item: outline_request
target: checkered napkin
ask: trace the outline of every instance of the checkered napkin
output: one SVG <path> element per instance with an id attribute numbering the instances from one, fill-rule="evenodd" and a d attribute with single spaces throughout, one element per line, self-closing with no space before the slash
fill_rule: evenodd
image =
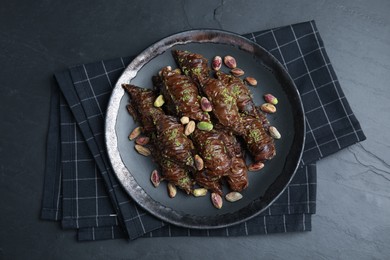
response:
<path id="1" fill-rule="evenodd" d="M 104 116 L 112 88 L 124 69 L 130 63 L 131 58 L 121 58 L 77 66 L 55 75 L 59 88 L 54 88 L 52 92 L 50 121 L 47 139 L 47 157 L 41 218 L 60 221 L 64 229 L 77 229 L 79 240 L 90 240 L 163 236 L 239 236 L 280 232 L 306 231 L 311 230 L 311 215 L 315 213 L 316 205 L 316 172 L 315 161 L 365 139 L 364 134 L 345 97 L 327 55 L 321 38 L 314 21 L 302 23 L 244 35 L 268 50 L 282 63 L 289 72 L 300 92 L 305 110 L 307 127 L 305 148 L 301 166 L 291 183 L 277 201 L 265 212 L 244 223 L 227 228 L 207 230 L 197 230 L 178 227 L 165 223 L 146 212 L 135 203 L 124 191 L 114 175 L 108 160 L 104 140 Z"/>

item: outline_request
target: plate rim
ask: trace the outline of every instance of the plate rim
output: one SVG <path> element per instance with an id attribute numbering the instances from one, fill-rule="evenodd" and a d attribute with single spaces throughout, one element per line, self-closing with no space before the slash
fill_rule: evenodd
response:
<path id="1" fill-rule="evenodd" d="M 298 170 L 304 149 L 306 129 L 304 107 L 299 92 L 292 78 L 280 62 L 267 50 L 257 43 L 238 34 L 224 30 L 210 29 L 196 29 L 184 31 L 165 37 L 151 45 L 135 57 L 131 62 L 124 70 L 116 83 L 108 103 L 105 122 L 105 141 L 107 152 L 114 174 L 126 192 L 137 204 L 154 216 L 166 222 L 182 227 L 198 229 L 211 229 L 222 228 L 238 224 L 248 220 L 260 214 L 266 210 L 281 196 L 288 186 Z M 172 48 L 173 46 L 196 42 L 219 43 L 219 37 L 226 37 L 227 42 L 221 44 L 230 44 L 238 47 L 237 41 L 244 44 L 238 48 L 251 52 L 255 49 L 261 50 L 267 55 L 286 78 L 293 87 L 293 91 L 299 107 L 302 123 L 302 129 L 300 137 L 302 142 L 300 146 L 298 158 L 295 163 L 293 172 L 283 187 L 273 199 L 265 206 L 259 210 L 253 209 L 262 205 L 260 198 L 255 199 L 251 204 L 243 208 L 250 210 L 249 216 L 236 218 L 237 212 L 221 214 L 215 216 L 221 217 L 225 216 L 232 220 L 228 223 L 223 223 L 215 225 L 206 224 L 207 219 L 212 218 L 211 216 L 196 216 L 196 220 L 189 223 L 185 222 L 194 218 L 194 216 L 187 214 L 180 214 L 172 208 L 163 205 L 159 202 L 154 200 L 138 185 L 136 180 L 130 171 L 126 167 L 121 158 L 118 146 L 118 140 L 115 129 L 119 110 L 120 102 L 125 92 L 121 86 L 125 82 L 127 83 L 137 75 L 138 71 L 143 65 L 151 61 L 155 57 Z M 209 35 L 212 40 L 201 38 L 205 35 Z M 129 179 L 126 182 L 121 180 L 125 177 Z M 162 210 L 166 214 L 161 214 Z M 155 211 L 157 206 L 158 212 Z M 293 136 L 296 137 L 297 133 Z"/>

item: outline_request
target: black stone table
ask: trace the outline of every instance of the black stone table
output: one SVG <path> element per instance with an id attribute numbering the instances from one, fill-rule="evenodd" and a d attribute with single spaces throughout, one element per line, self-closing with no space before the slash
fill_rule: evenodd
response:
<path id="1" fill-rule="evenodd" d="M 390 81 L 390 2 L 385 0 L 371 1 L 331 0 L 309 1 L 246 1 L 242 0 L 160 1 L 32 1 L 0 1 L 0 107 L 0 259 L 84 259 L 88 258 L 109 259 L 330 259 L 387 259 L 390 255 Z M 51 84 L 53 72 L 78 64 L 139 53 L 147 46 L 161 38 L 176 32 L 194 28 L 217 28 L 244 33 L 315 19 L 344 92 L 368 139 L 318 162 L 317 214 L 313 216 L 312 232 L 221 238 L 162 238 L 89 242 L 76 242 L 74 231 L 63 231 L 58 224 L 39 220 L 45 158 L 45 136 L 47 132 Z"/>

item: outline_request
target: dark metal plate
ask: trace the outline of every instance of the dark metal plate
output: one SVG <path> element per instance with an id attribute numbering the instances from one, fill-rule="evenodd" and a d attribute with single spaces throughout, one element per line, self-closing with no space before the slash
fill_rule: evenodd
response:
<path id="1" fill-rule="evenodd" d="M 192 228 L 217 228 L 229 226 L 246 220 L 264 211 L 277 199 L 287 186 L 296 172 L 303 150 L 305 134 L 304 112 L 299 94 L 292 80 L 281 64 L 268 52 L 260 46 L 247 39 L 232 33 L 216 30 L 192 30 L 173 35 L 163 39 L 145 50 L 132 61 L 119 79 L 114 89 L 108 106 L 105 131 L 107 148 L 110 160 L 115 173 L 120 182 L 131 197 L 142 207 L 152 214 L 167 222 L 180 226 Z M 156 167 L 150 158 L 143 157 L 134 151 L 134 144 L 127 139 L 130 132 L 136 125 L 126 109 L 129 100 L 128 96 L 121 87 L 122 83 L 130 83 L 147 88 L 152 88 L 151 77 L 156 74 L 162 67 L 169 65 L 175 68 L 176 66 L 171 54 L 171 49 L 180 49 L 200 53 L 210 60 L 216 55 L 223 56 L 230 55 L 236 58 L 239 67 L 245 71 L 246 75 L 255 77 L 259 83 L 256 88 L 251 88 L 256 105 L 264 103 L 262 96 L 266 93 L 271 93 L 278 97 L 277 113 L 268 116 L 270 123 L 278 128 L 282 135 L 282 139 L 276 141 L 277 156 L 266 164 L 265 168 L 258 172 L 249 172 L 249 187 L 242 192 L 243 199 L 234 203 L 224 202 L 223 208 L 219 210 L 213 207 L 208 196 L 197 198 L 185 194 L 181 192 L 173 199 L 169 198 L 166 189 L 166 184 L 162 183 L 158 188 L 154 188 L 150 181 L 150 174 Z"/>

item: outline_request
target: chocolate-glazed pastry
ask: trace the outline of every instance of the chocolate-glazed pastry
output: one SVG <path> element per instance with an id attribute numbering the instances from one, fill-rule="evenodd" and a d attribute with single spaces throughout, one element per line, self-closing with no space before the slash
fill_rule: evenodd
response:
<path id="1" fill-rule="evenodd" d="M 267 130 L 270 125 L 265 113 L 262 111 L 261 110 L 260 106 L 256 107 L 256 109 L 257 115 L 262 124 L 264 129 Z"/>
<path id="2" fill-rule="evenodd" d="M 249 115 L 256 117 L 257 117 L 257 111 L 254 103 L 249 89 L 240 78 L 225 73 L 220 71 L 219 70 L 216 74 L 217 78 L 222 81 L 224 85 L 231 90 L 236 100 L 237 106 L 240 112 Z"/>
<path id="3" fill-rule="evenodd" d="M 210 117 L 208 113 L 203 111 L 200 104 L 200 97 L 197 85 L 192 81 L 190 77 L 181 74 L 176 70 L 172 71 L 170 68 L 166 67 L 161 70 L 161 78 L 162 80 L 161 91 L 164 96 L 164 99 L 168 101 L 175 109 L 175 114 L 179 116 L 179 117 L 186 116 L 193 120 L 202 121 L 210 121 Z"/>
<path id="4" fill-rule="evenodd" d="M 260 119 L 247 115 L 242 115 L 242 121 L 245 128 L 245 135 L 242 136 L 248 149 L 251 154 L 256 162 L 263 162 L 272 159 L 276 154 L 275 146 L 273 138 L 268 134 L 267 127 L 268 121 L 262 113 L 259 113 Z"/>
<path id="5" fill-rule="evenodd" d="M 208 131 L 204 131 L 196 129 L 192 135 L 192 140 L 193 140 L 199 154 L 202 158 L 204 162 L 204 167 L 207 171 L 207 174 L 213 177 L 220 177 L 227 174 L 230 168 L 231 164 L 231 156 L 229 155 L 225 145 L 220 136 L 222 134 L 218 131 L 214 130 Z"/>
<path id="6" fill-rule="evenodd" d="M 244 130 L 241 124 L 239 112 L 236 101 L 236 98 L 230 89 L 225 87 L 225 86 L 220 80 L 209 77 L 209 69 L 207 65 L 207 60 L 202 55 L 186 51 L 174 50 L 173 55 L 179 66 L 184 73 L 192 78 L 201 88 L 201 90 L 212 104 L 213 109 L 211 113 L 216 117 L 219 123 L 231 129 L 236 133 L 241 135 L 244 134 Z"/>
<path id="7" fill-rule="evenodd" d="M 190 169 L 195 169 L 194 164 L 194 159 L 192 153 L 192 151 L 194 148 L 192 141 L 184 134 L 184 129 L 183 125 L 179 123 L 175 117 L 163 114 L 159 114 L 153 117 L 154 123 L 156 124 L 157 142 L 158 149 L 161 151 L 161 156 L 167 159 L 176 163 L 180 166 Z"/>
<path id="8" fill-rule="evenodd" d="M 248 177 L 246 164 L 244 158 L 236 157 L 235 156 L 232 160 L 232 164 L 231 169 L 229 173 L 226 177 L 226 179 L 231 190 L 239 192 L 248 187 L 249 182 L 248 181 Z"/>
<path id="9" fill-rule="evenodd" d="M 203 80 L 209 77 L 210 68 L 208 66 L 208 60 L 201 55 L 196 53 L 192 53 L 188 51 L 176 50 L 172 51 L 173 56 L 176 61 L 178 65 L 186 76 L 190 76 L 193 81 L 201 86 Z"/>
<path id="10" fill-rule="evenodd" d="M 221 138 L 225 144 L 229 153 L 231 154 L 232 158 L 232 162 L 231 169 L 225 177 L 231 190 L 240 192 L 248 186 L 248 177 L 246 164 L 241 146 L 236 137 L 231 133 L 225 130 L 222 127 L 218 126 L 217 127 L 221 132 L 222 130 Z"/>
<path id="11" fill-rule="evenodd" d="M 174 162 L 169 160 L 165 158 L 162 158 L 159 163 L 161 167 L 161 173 L 164 179 L 168 180 L 170 182 L 181 189 L 182 189 L 188 194 L 190 193 L 192 189 L 193 183 L 194 182 L 190 175 L 188 170 L 180 166 Z"/>
<path id="12" fill-rule="evenodd" d="M 149 89 L 141 88 L 134 85 L 128 84 L 123 84 L 122 86 L 130 96 L 131 100 L 129 105 L 126 106 L 129 112 L 133 117 L 135 121 L 139 121 L 144 129 L 144 134 L 150 135 L 151 133 L 155 132 L 156 128 L 153 119 L 152 115 L 156 116 L 160 114 L 165 114 L 161 108 L 156 108 L 153 104 L 157 96 L 155 92 Z"/>
<path id="13" fill-rule="evenodd" d="M 221 178 L 218 176 L 212 176 L 209 172 L 208 170 L 204 170 L 200 171 L 197 171 L 194 175 L 195 180 L 197 184 L 212 191 L 213 192 L 217 193 L 222 196 L 223 193 L 222 190 Z"/>
<path id="14" fill-rule="evenodd" d="M 202 89 L 208 99 L 212 104 L 213 109 L 212 113 L 217 119 L 220 124 L 224 126 L 229 128 L 237 134 L 240 135 L 244 134 L 244 129 L 242 125 L 241 119 L 237 105 L 235 96 L 232 91 L 223 84 L 219 79 L 209 78 L 204 80 Z"/>
<path id="15" fill-rule="evenodd" d="M 176 109 L 174 104 L 167 93 L 165 93 L 165 88 L 163 87 L 164 85 L 162 78 L 159 76 L 156 75 L 152 77 L 153 87 L 154 91 L 163 95 L 164 96 L 164 100 L 165 102 L 162 108 L 167 114 L 172 115 L 176 115 Z"/>

